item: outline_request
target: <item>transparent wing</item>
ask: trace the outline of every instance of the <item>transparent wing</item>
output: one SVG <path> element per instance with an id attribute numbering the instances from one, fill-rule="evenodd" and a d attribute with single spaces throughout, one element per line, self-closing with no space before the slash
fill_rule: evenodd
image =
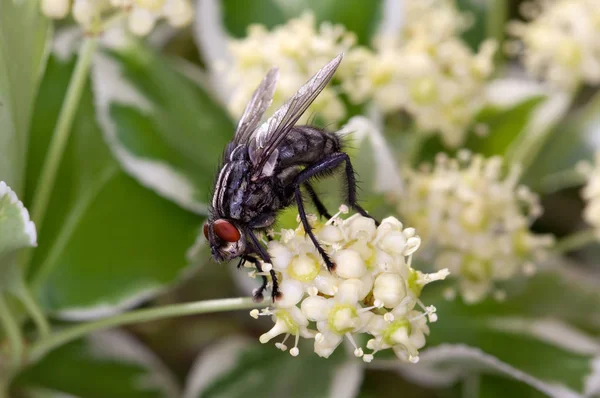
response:
<path id="1" fill-rule="evenodd" d="M 240 144 L 249 144 L 252 136 L 267 109 L 271 105 L 275 90 L 279 74 L 278 67 L 270 69 L 257 88 L 254 92 L 245 109 L 237 125 L 235 134 L 231 143 L 228 145 L 224 159 L 228 159 L 232 151 Z"/>
<path id="2" fill-rule="evenodd" d="M 254 137 L 250 144 L 250 157 L 255 167 L 256 173 L 255 177 L 263 173 L 263 169 L 267 164 L 276 160 L 275 152 L 282 140 L 325 87 L 331 79 L 342 60 L 343 54 L 340 54 L 321 69 L 305 84 L 255 132 Z M 268 165 L 267 169 L 272 171 L 272 165 Z"/>

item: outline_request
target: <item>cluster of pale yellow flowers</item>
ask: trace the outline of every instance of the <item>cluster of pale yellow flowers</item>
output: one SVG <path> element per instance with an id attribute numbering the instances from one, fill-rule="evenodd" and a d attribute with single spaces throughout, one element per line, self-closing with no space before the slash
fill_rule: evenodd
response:
<path id="1" fill-rule="evenodd" d="M 542 211 L 538 196 L 523 185 L 518 184 L 520 172 L 516 166 L 505 172 L 502 157 L 485 158 L 480 155 L 472 155 L 463 149 L 456 159 L 439 154 L 433 167 L 423 167 L 419 170 L 408 170 L 404 190 L 398 203 L 400 213 L 419 230 L 427 245 L 425 252 L 433 256 L 435 267 L 448 268 L 454 277 L 458 279 L 458 290 L 465 301 L 471 303 L 477 302 L 492 294 L 498 299 L 504 298 L 504 291 L 498 288 L 498 283 L 509 280 L 519 275 L 530 275 L 535 272 L 536 262 L 544 259 L 553 243 L 552 235 L 534 235 L 529 228 L 532 222 L 541 215 Z M 448 292 L 449 297 L 455 294 L 453 290 Z"/>
<path id="2" fill-rule="evenodd" d="M 439 133 L 446 144 L 457 147 L 464 141 L 465 133 L 484 103 L 484 87 L 493 70 L 493 55 L 496 47 L 494 41 L 485 41 L 478 53 L 473 53 L 459 37 L 468 22 L 457 10 L 451 0 L 408 0 L 403 3 L 404 26 L 400 36 L 377 38 L 374 50 L 355 45 L 355 36 L 340 26 L 324 22 L 317 29 L 314 16 L 308 13 L 270 31 L 263 26 L 251 26 L 246 38 L 232 41 L 230 47 L 234 60 L 229 69 L 229 84 L 233 91 L 230 109 L 234 115 L 239 116 L 257 84 L 271 66 L 276 65 L 281 69 L 281 80 L 276 92 L 273 109 L 293 94 L 297 88 L 325 63 L 341 52 L 345 52 L 345 59 L 335 77 L 336 82 L 324 91 L 309 110 L 308 115 L 316 113 L 327 123 L 337 123 L 345 117 L 345 107 L 336 94 L 344 92 L 353 103 L 373 102 L 384 112 L 404 110 L 413 116 L 420 133 Z"/>
<path id="3" fill-rule="evenodd" d="M 522 50 L 523 62 L 528 71 L 535 76 L 543 78 L 559 88 L 568 90 L 572 90 L 582 83 L 595 84 L 600 84 L 600 23 L 600 0 L 535 0 L 527 2 L 522 5 L 522 14 L 531 21 L 527 23 L 513 22 L 508 25 L 508 31 L 521 41 L 509 43 L 508 51 L 515 52 Z"/>
<path id="4" fill-rule="evenodd" d="M 467 18 L 458 12 L 453 1 L 447 0 L 422 1 L 416 0 L 403 2 L 404 25 L 400 37 L 380 37 L 375 44 L 375 51 L 363 50 L 349 54 L 350 62 L 356 65 L 358 72 L 353 79 L 344 80 L 346 91 L 355 102 L 371 99 L 385 112 L 404 110 L 413 117 L 420 134 L 439 133 L 446 146 L 455 147 L 462 145 L 469 127 L 477 114 L 485 103 L 484 90 L 486 82 L 493 71 L 493 57 L 497 44 L 491 40 L 484 42 L 476 54 L 460 39 L 460 34 L 468 24 Z"/>
<path id="5" fill-rule="evenodd" d="M 175 27 L 181 27 L 190 23 L 193 16 L 193 8 L 189 0 L 60 0 L 41 0 L 42 12 L 49 17 L 59 19 L 66 17 L 70 12 L 76 22 L 82 26 L 87 32 L 100 32 L 107 18 L 122 13 L 126 14 L 128 27 L 131 32 L 140 36 L 147 35 L 153 28 L 159 19 L 164 19 L 171 25 Z"/>
<path id="6" fill-rule="evenodd" d="M 336 265 L 334 272 L 328 271 L 321 257 L 301 226 L 294 230 L 281 230 L 278 239 L 269 242 L 269 252 L 272 257 L 272 264 L 263 264 L 263 271 L 275 270 L 279 278 L 282 298 L 276 301 L 273 308 L 252 311 L 251 315 L 256 318 L 261 315 L 272 316 L 275 326 L 260 337 L 260 342 L 265 343 L 280 335 L 285 337 L 275 345 L 282 350 L 287 350 L 286 341 L 293 335 L 294 345 L 290 350 L 292 357 L 299 354 L 298 343 L 300 337 L 314 340 L 314 351 L 320 356 L 328 358 L 344 339 L 354 346 L 354 354 L 369 363 L 378 351 L 391 348 L 401 360 L 418 362 L 418 350 L 424 346 L 429 332 L 428 322 L 436 321 L 435 307 L 424 305 L 419 299 L 423 287 L 430 282 L 445 279 L 448 269 L 427 275 L 410 267 L 413 253 L 419 248 L 421 241 L 414 228 L 407 228 L 394 217 L 385 218 L 378 227 L 372 219 L 357 214 L 345 219 L 339 216 L 349 210 L 343 205 L 338 213 L 324 224 L 313 216 L 310 221 L 320 242 Z M 370 335 L 367 345 L 368 353 L 356 343 L 355 335 Z"/>
<path id="7" fill-rule="evenodd" d="M 280 76 L 274 96 L 271 112 L 276 109 L 294 94 L 300 86 L 328 62 L 339 54 L 350 50 L 355 43 L 355 34 L 346 31 L 343 26 L 324 21 L 317 29 L 314 14 L 306 13 L 300 17 L 291 20 L 286 24 L 269 31 L 262 25 L 253 25 L 249 27 L 247 36 L 243 39 L 230 41 L 230 50 L 235 61 L 230 65 L 222 65 L 227 71 L 228 79 L 226 83 L 234 90 L 229 105 L 229 110 L 236 118 L 241 115 L 250 97 L 269 69 L 275 65 L 280 69 Z M 337 94 L 335 87 L 329 86 L 323 90 L 305 114 L 305 119 L 316 113 L 327 123 L 340 122 L 346 115 L 345 106 Z M 346 63 L 342 63 L 336 77 L 342 79 L 348 70 Z"/>

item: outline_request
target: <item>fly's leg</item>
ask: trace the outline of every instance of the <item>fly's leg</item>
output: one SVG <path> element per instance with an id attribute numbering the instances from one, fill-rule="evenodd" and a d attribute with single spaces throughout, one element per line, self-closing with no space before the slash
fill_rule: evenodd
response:
<path id="1" fill-rule="evenodd" d="M 254 301 L 259 302 L 263 300 L 263 291 L 267 289 L 268 279 L 265 275 L 261 275 L 262 281 L 262 285 L 254 293 L 253 297 Z M 246 261 L 254 264 L 254 265 L 259 273 L 263 273 L 262 267 L 259 260 L 253 257 L 245 255 L 247 256 L 243 256 L 238 266 L 239 269 Z"/>
<path id="2" fill-rule="evenodd" d="M 335 264 L 331 260 L 328 255 L 319 243 L 312 230 L 307 218 L 302 197 L 302 194 L 299 186 L 296 186 L 295 191 L 295 197 L 298 209 L 300 219 L 303 225 L 304 229 L 309 236 L 314 245 L 324 261 L 329 271 L 335 269 Z"/>
<path id="3" fill-rule="evenodd" d="M 247 230 L 246 233 L 250 238 L 254 247 L 256 254 L 258 254 L 265 263 L 271 263 L 271 259 L 268 253 L 260 243 L 258 239 L 252 230 Z M 279 290 L 279 285 L 277 276 L 274 270 L 271 268 L 270 273 L 272 280 L 273 287 L 272 288 L 272 299 L 274 303 L 281 296 L 281 292 Z M 263 293 L 266 288 L 267 284 L 266 280 L 266 276 L 263 275 L 263 284 L 256 293 L 254 297 L 256 301 L 261 301 L 263 297 Z M 258 271 L 262 273 L 262 268 L 258 260 L 252 257 L 248 256 L 243 257 L 248 257 L 247 260 L 253 262 L 256 266 Z"/>
<path id="4" fill-rule="evenodd" d="M 346 153 L 340 153 L 342 157 L 345 162 L 345 170 L 347 186 L 347 203 L 353 208 L 361 214 L 362 216 L 370 218 L 374 220 L 377 226 L 380 224 L 379 221 L 374 218 L 358 204 L 356 192 L 357 188 L 355 174 L 354 170 L 349 157 Z"/>
<path id="5" fill-rule="evenodd" d="M 335 266 L 314 235 L 305 213 L 300 187 L 302 184 L 306 184 L 311 178 L 331 172 L 344 162 L 346 163 L 345 171 L 347 183 L 347 203 L 362 215 L 366 217 L 373 218 L 357 203 L 356 192 L 356 181 L 353 168 L 348 155 L 342 152 L 337 152 L 326 157 L 320 161 L 305 168 L 301 173 L 297 175 L 293 183 L 293 187 L 300 218 L 306 232 L 317 249 L 326 264 L 328 269 L 332 270 Z M 376 224 L 380 224 L 375 220 Z"/>
<path id="6" fill-rule="evenodd" d="M 332 218 L 331 214 L 327 211 L 327 208 L 326 208 L 318 197 L 315 191 L 312 186 L 309 182 L 304 182 L 304 187 L 309 195 L 318 212 L 321 217 L 326 217 L 324 218 L 328 219 Z"/>

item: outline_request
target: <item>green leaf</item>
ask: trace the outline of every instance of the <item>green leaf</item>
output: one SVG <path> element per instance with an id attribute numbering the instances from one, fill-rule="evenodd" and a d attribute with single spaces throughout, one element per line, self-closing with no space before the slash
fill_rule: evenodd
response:
<path id="1" fill-rule="evenodd" d="M 503 377 L 491 375 L 483 375 L 480 377 L 479 388 L 479 396 L 482 398 L 503 398 L 508 397 L 533 398 L 544 398 L 546 395 L 531 387 L 526 384 L 522 383 Z"/>
<path id="2" fill-rule="evenodd" d="M 278 25 L 284 24 L 289 19 L 299 16 L 307 10 L 312 10 L 318 23 L 327 21 L 344 25 L 346 29 L 355 33 L 359 44 L 368 45 L 380 22 L 383 5 L 383 0 L 302 0 L 291 2 L 272 0 L 225 0 L 221 2 L 224 24 L 228 31 L 235 37 L 241 38 L 246 36 L 247 27 L 253 24 L 261 24 L 270 29 Z"/>
<path id="3" fill-rule="evenodd" d="M 37 235 L 34 223 L 30 220 L 28 211 L 11 188 L 7 186 L 4 181 L 0 181 L 0 259 L 12 252 L 25 247 L 33 247 L 37 245 Z"/>
<path id="4" fill-rule="evenodd" d="M 40 234 L 39 246 L 34 253 L 31 266 L 34 287 L 46 310 L 71 318 L 90 318 L 107 315 L 131 307 L 163 290 L 184 274 L 191 262 L 186 258 L 186 251 L 194 242 L 202 220 L 140 185 L 120 169 L 106 145 L 96 121 L 92 93 L 88 83 L 83 94 L 70 138 L 59 171 L 43 230 Z M 28 184 L 35 183 L 56 119 L 56 98 L 62 98 L 74 66 L 74 60 L 62 60 L 52 55 L 42 84 L 32 125 L 31 155 L 28 173 Z"/>
<path id="5" fill-rule="evenodd" d="M 99 120 L 106 137 L 123 168 L 144 185 L 185 208 L 200 213 L 206 213 L 209 196 L 219 159 L 234 130 L 234 126 L 224 110 L 200 87 L 174 70 L 162 57 L 139 44 L 132 44 L 122 50 L 113 52 L 96 60 L 93 74 L 94 88 Z"/>
<path id="6" fill-rule="evenodd" d="M 442 298 L 443 284 L 424 290 L 422 300 L 433 304 L 437 307 L 439 321 L 431 325 L 431 334 L 428 340 L 428 347 L 450 345 L 470 350 L 465 356 L 481 357 L 483 362 L 489 364 L 497 360 L 543 383 L 581 394 L 592 388 L 591 381 L 600 376 L 597 365 L 600 345 L 582 330 L 591 330 L 597 335 L 598 319 L 589 316 L 596 312 L 600 302 L 600 294 L 591 282 L 583 282 L 561 271 L 543 271 L 536 276 L 520 291 L 511 292 L 507 301 L 499 302 L 490 299 L 478 305 L 466 305 L 459 300 L 447 301 Z M 461 352 L 454 352 L 450 357 L 455 358 Z M 499 370 L 511 376 L 510 372 Z"/>
<path id="7" fill-rule="evenodd" d="M 28 141 L 29 126 L 32 109 L 40 78 L 44 70 L 51 28 L 49 21 L 39 12 L 39 1 L 24 1 L 0 0 L 0 164 L 0 180 L 4 180 L 16 192 L 22 195 L 24 188 L 24 174 Z"/>
<path id="8" fill-rule="evenodd" d="M 231 338 L 205 351 L 196 361 L 186 383 L 185 398 L 204 398 L 225 396 L 230 398 L 255 397 L 263 396 L 267 397 L 286 396 L 294 398 L 308 398 L 328 396 L 334 398 L 350 398 L 356 396 L 362 380 L 363 371 L 361 362 L 354 358 L 347 358 L 341 347 L 327 360 L 315 355 L 309 342 L 301 348 L 300 357 L 292 357 L 289 353 L 280 351 L 271 345 L 261 345 L 236 338 Z"/>
<path id="9" fill-rule="evenodd" d="M 472 131 L 465 146 L 474 152 L 482 154 L 486 156 L 500 155 L 504 155 L 519 135 L 523 133 L 527 125 L 531 119 L 533 113 L 544 100 L 544 96 L 539 95 L 528 98 L 512 106 L 506 108 L 495 106 L 489 106 L 482 109 L 475 120 L 476 125 L 480 123 L 486 126 L 488 130 L 487 134 L 483 137 L 479 137 Z"/>
<path id="10" fill-rule="evenodd" d="M 591 99 L 577 110 L 564 118 L 554 127 L 544 145 L 525 175 L 526 182 L 536 184 L 545 176 L 572 168 L 580 161 L 584 160 L 593 161 L 595 152 L 600 148 L 600 135 L 598 131 L 598 126 L 600 122 L 600 93 L 596 93 Z"/>
<path id="11" fill-rule="evenodd" d="M 231 35 L 238 38 L 245 37 L 247 28 L 252 24 L 259 23 L 265 25 L 269 30 L 276 26 L 285 23 L 286 19 L 285 11 L 279 5 L 278 0 L 223 0 L 221 2 L 223 23 Z"/>
<path id="12" fill-rule="evenodd" d="M 133 338 L 123 332 L 113 331 L 94 334 L 84 340 L 80 340 L 61 347 L 50 353 L 39 362 L 19 375 L 15 383 L 15 387 L 24 391 L 37 390 L 48 390 L 72 396 L 90 398 L 122 397 L 133 398 L 159 398 L 180 397 L 179 388 L 174 378 L 160 361 L 146 348 Z"/>
<path id="13" fill-rule="evenodd" d="M 371 44 L 371 39 L 376 31 L 382 16 L 383 0 L 373 0 L 369 1 L 359 0 L 305 0 L 305 7 L 313 10 L 316 16 L 318 22 L 328 21 L 344 25 L 348 30 L 355 33 L 358 40 L 358 44 L 365 45 Z"/>
<path id="14" fill-rule="evenodd" d="M 462 35 L 463 40 L 475 51 L 477 51 L 482 42 L 486 39 L 489 21 L 487 19 L 488 14 L 487 11 L 490 6 L 488 2 L 473 0 L 457 0 L 456 3 L 458 9 L 462 12 L 469 14 L 473 22 L 469 28 Z M 505 0 L 496 0 L 496 2 L 502 2 Z"/>

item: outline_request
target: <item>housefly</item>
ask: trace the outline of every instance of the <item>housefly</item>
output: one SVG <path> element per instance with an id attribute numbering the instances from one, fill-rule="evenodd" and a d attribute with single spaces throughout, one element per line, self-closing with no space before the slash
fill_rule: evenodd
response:
<path id="1" fill-rule="evenodd" d="M 239 268 L 247 261 L 253 263 L 259 272 L 263 272 L 259 258 L 266 263 L 272 263 L 269 255 L 257 236 L 257 232 L 265 231 L 274 224 L 279 211 L 295 203 L 304 229 L 330 271 L 334 269 L 335 265 L 317 240 L 307 219 L 303 197 L 303 190 L 312 201 L 320 216 L 331 217 L 311 185 L 312 179 L 328 175 L 343 165 L 347 189 L 345 202 L 362 215 L 369 217 L 366 211 L 357 204 L 355 175 L 349 157 L 343 150 L 341 137 L 317 127 L 307 125 L 295 126 L 299 119 L 332 78 L 342 59 L 341 53 L 321 69 L 310 79 L 282 106 L 265 122 L 259 126 L 261 119 L 272 101 L 278 76 L 278 68 L 273 68 L 268 72 L 252 96 L 239 121 L 232 141 L 226 146 L 221 167 L 215 182 L 208 221 L 204 226 L 204 233 L 210 245 L 213 258 L 220 262 L 240 257 Z M 273 301 L 279 297 L 278 281 L 274 270 L 270 270 Z M 257 301 L 261 301 L 269 280 L 262 274 L 262 286 L 256 290 L 254 296 Z"/>

